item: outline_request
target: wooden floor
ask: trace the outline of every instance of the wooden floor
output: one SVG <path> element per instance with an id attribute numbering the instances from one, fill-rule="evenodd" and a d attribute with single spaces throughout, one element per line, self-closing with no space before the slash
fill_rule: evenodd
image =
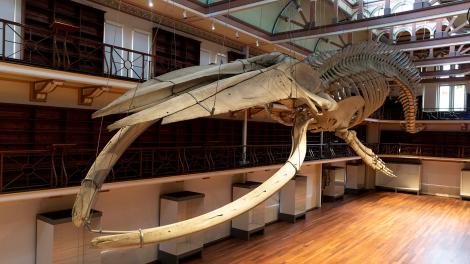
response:
<path id="1" fill-rule="evenodd" d="M 295 224 L 277 223 L 268 226 L 264 235 L 257 236 L 248 241 L 230 239 L 205 248 L 202 258 L 185 261 L 184 263 L 305 263 L 437 263 L 470 263 L 470 201 L 463 201 L 455 199 L 432 196 L 380 192 L 371 193 L 349 201 L 325 204 L 324 208 L 315 210 L 307 214 L 306 220 L 301 220 Z"/>

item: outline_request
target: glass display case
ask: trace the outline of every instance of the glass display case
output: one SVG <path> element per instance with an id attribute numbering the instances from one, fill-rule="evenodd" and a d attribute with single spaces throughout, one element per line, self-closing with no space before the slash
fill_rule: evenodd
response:
<path id="1" fill-rule="evenodd" d="M 325 168 L 324 172 L 323 183 L 323 197 L 325 201 L 338 199 L 343 198 L 345 189 L 345 181 L 346 171 L 344 167 L 329 166 Z"/>
<path id="2" fill-rule="evenodd" d="M 346 188 L 348 191 L 357 192 L 364 189 L 365 187 L 365 179 L 366 171 L 365 164 L 361 163 L 348 163 L 346 166 Z"/>
<path id="3" fill-rule="evenodd" d="M 307 188 L 307 176 L 298 175 L 293 178 L 281 189 L 280 194 L 280 203 L 279 220 L 295 223 L 297 219 L 305 217 L 306 210 Z"/>
<path id="4" fill-rule="evenodd" d="M 90 249 L 90 243 L 95 234 L 79 229 L 72 224 L 72 209 L 64 210 L 38 214 L 36 221 L 36 264 L 64 263 L 86 263 L 97 264 L 101 263 L 100 249 Z M 92 209 L 91 216 L 91 224 L 92 228 L 99 229 L 102 213 Z"/>
<path id="5" fill-rule="evenodd" d="M 266 204 L 263 202 L 251 210 L 236 217 L 232 219 L 231 230 L 231 235 L 234 237 L 240 238 L 245 240 L 249 240 L 251 236 L 255 234 L 264 233 L 265 223 L 265 211 Z M 260 185 L 261 183 L 248 181 L 244 183 L 237 183 L 233 184 L 232 188 L 233 192 L 232 195 L 233 201 L 243 196 Z"/>
<path id="6" fill-rule="evenodd" d="M 165 194 L 160 197 L 160 226 L 166 225 L 185 220 L 198 216 L 204 213 L 204 194 L 195 192 L 185 191 L 177 192 Z M 193 234 L 178 238 L 165 242 L 159 244 L 158 255 L 158 260 L 162 263 L 178 263 L 183 258 L 203 253 L 202 252 L 203 244 L 203 232 L 199 232 Z"/>

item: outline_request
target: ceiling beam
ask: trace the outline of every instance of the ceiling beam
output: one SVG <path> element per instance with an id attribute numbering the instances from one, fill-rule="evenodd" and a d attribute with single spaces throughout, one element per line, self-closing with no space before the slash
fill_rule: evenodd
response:
<path id="1" fill-rule="evenodd" d="M 235 29 L 238 29 L 245 32 L 246 34 L 250 33 L 251 36 L 259 38 L 267 42 L 269 42 L 270 37 L 270 33 L 267 32 L 256 28 L 253 26 L 247 23 L 232 16 L 224 15 L 220 15 L 215 17 L 223 23 L 226 23 L 231 26 Z"/>
<path id="2" fill-rule="evenodd" d="M 359 20 L 346 23 L 336 24 L 321 26 L 310 29 L 306 29 L 279 33 L 271 37 L 272 43 L 277 43 L 301 39 L 321 37 L 337 35 L 352 32 L 381 28 L 410 23 L 451 16 L 463 14 L 466 14 L 470 4 L 470 0 L 462 0 L 446 4 L 402 12 L 389 15 Z"/>
<path id="3" fill-rule="evenodd" d="M 291 51 L 292 52 L 294 52 L 303 56 L 307 56 L 311 54 L 313 52 L 308 49 L 296 44 L 291 42 L 286 42 L 288 43 L 280 43 L 279 45 Z"/>
<path id="4" fill-rule="evenodd" d="M 462 34 L 464 35 L 453 36 L 441 38 L 437 38 L 422 40 L 413 41 L 394 45 L 404 51 L 420 50 L 434 48 L 443 47 L 447 47 L 451 45 L 461 45 L 470 43 L 470 34 Z"/>
<path id="5" fill-rule="evenodd" d="M 235 0 L 227 1 L 229 0 L 221 1 L 209 4 L 205 4 L 198 2 L 195 0 L 171 0 L 167 2 L 174 2 L 185 6 L 196 11 L 210 16 L 214 16 L 226 14 L 232 12 L 240 11 L 246 9 L 253 8 L 259 6 L 269 4 L 280 0 Z"/>
<path id="6" fill-rule="evenodd" d="M 470 69 L 466 68 L 468 69 L 462 69 L 444 70 L 435 71 L 421 72 L 420 74 L 421 78 L 436 78 L 446 76 L 465 75 L 470 74 Z"/>
<path id="7" fill-rule="evenodd" d="M 418 67 L 427 67 L 444 65 L 453 64 L 457 64 L 470 63 L 470 55 L 464 55 L 462 56 L 451 56 L 439 58 L 432 58 L 428 59 L 416 60 L 414 61 L 414 65 Z"/>
<path id="8" fill-rule="evenodd" d="M 243 10 L 256 7 L 259 6 L 268 4 L 279 1 L 277 0 L 232 0 L 230 1 L 222 1 L 214 3 L 209 5 L 207 9 L 207 14 L 211 16 L 225 14 L 230 12 L 234 12 Z"/>
<path id="9" fill-rule="evenodd" d="M 420 83 L 448 83 L 461 82 L 465 82 L 470 81 L 470 76 L 465 76 L 467 77 L 450 78 L 436 79 L 425 79 L 420 81 Z"/>

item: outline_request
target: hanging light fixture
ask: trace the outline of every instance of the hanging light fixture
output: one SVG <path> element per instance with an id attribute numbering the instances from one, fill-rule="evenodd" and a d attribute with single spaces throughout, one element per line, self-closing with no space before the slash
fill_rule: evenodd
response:
<path id="1" fill-rule="evenodd" d="M 259 41 L 260 40 L 256 39 L 256 46 L 259 47 L 260 43 L 259 45 Z"/>
<path id="2" fill-rule="evenodd" d="M 235 35 L 238 40 L 239 36 L 240 38 L 239 31 L 236 31 Z"/>
<path id="3" fill-rule="evenodd" d="M 187 11 L 185 10 L 184 9 L 182 14 L 184 19 L 188 18 L 187 17 Z"/>
<path id="4" fill-rule="evenodd" d="M 148 3 L 149 7 L 153 7 L 154 6 L 153 1 L 154 0 L 149 0 Z"/>
<path id="5" fill-rule="evenodd" d="M 212 21 L 211 26 L 211 30 L 214 31 L 215 31 L 216 27 L 215 29 L 215 25 L 214 21 Z"/>

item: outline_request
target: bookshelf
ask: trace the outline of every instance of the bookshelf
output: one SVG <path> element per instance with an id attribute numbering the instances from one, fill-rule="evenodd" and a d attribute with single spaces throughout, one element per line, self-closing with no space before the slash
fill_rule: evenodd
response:
<path id="1" fill-rule="evenodd" d="M 164 30 L 160 28 L 154 28 L 153 31 L 153 48 L 156 58 L 154 65 L 155 77 L 171 71 L 187 67 L 199 65 L 200 63 L 200 41 L 179 35 L 169 31 Z"/>

